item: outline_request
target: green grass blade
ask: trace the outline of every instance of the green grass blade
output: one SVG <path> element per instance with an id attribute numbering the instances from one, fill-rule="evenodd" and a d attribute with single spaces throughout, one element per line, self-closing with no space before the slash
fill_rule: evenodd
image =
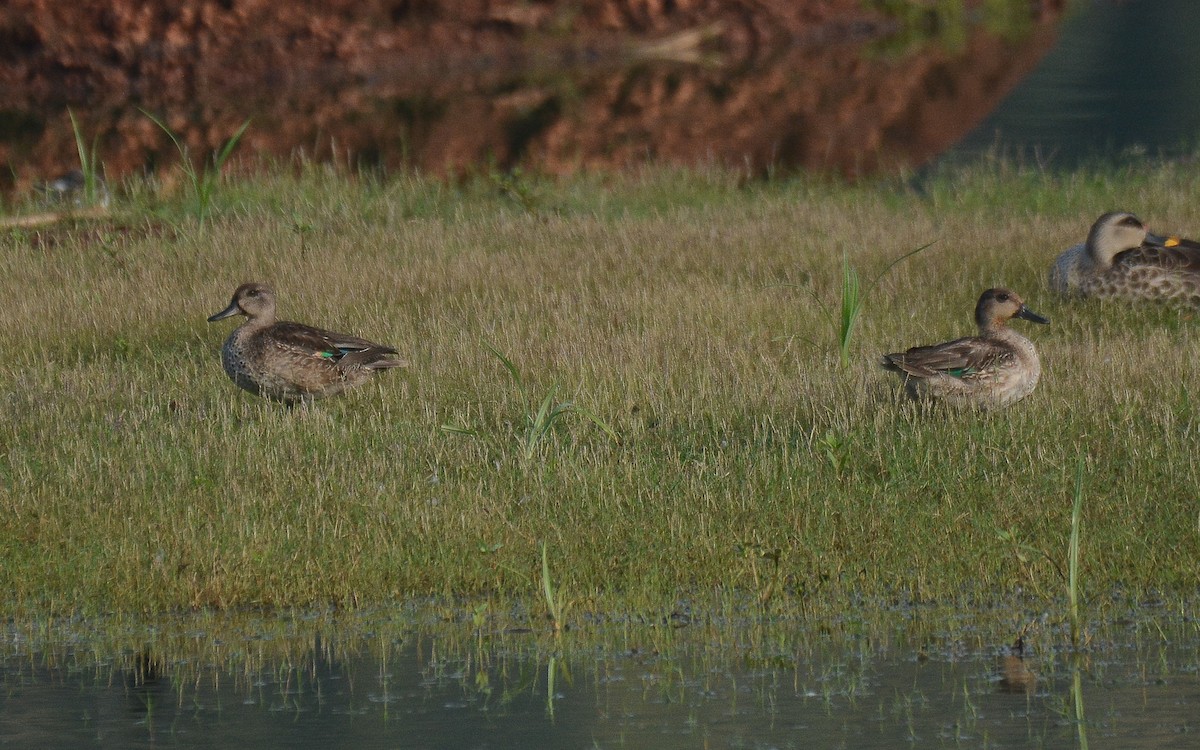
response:
<path id="1" fill-rule="evenodd" d="M 552 389 L 542 401 L 536 413 L 527 415 L 528 425 L 525 441 L 525 459 L 530 459 L 551 428 L 554 422 L 561 413 L 559 409 L 553 407 L 554 389 Z"/>
<path id="2" fill-rule="evenodd" d="M 904 260 L 925 250 L 935 243 L 931 242 L 906 253 L 893 260 L 873 279 L 864 288 L 861 277 L 850 262 L 847 254 L 843 253 L 843 266 L 841 294 L 841 314 L 838 323 L 838 338 L 840 357 L 843 367 L 848 367 L 850 363 L 849 353 L 853 338 L 854 331 L 861 316 L 865 300 L 865 293 L 874 288 L 878 283 L 891 269 Z"/>
<path id="3" fill-rule="evenodd" d="M 542 541 L 541 546 L 542 580 L 542 590 L 553 625 L 554 631 L 558 632 L 561 626 L 561 618 L 560 603 L 555 594 L 552 583 L 549 569 L 547 545 Z"/>
<path id="4" fill-rule="evenodd" d="M 194 178 L 196 174 L 188 158 L 188 148 L 180 139 L 176 133 L 162 120 L 146 110 L 139 108 L 139 111 L 147 117 L 165 133 L 171 140 L 175 146 L 178 152 L 183 158 L 182 167 L 189 176 Z"/>
<path id="5" fill-rule="evenodd" d="M 604 432 L 615 444 L 622 445 L 622 439 L 615 429 L 592 411 L 583 407 L 576 405 L 572 407 L 573 411 L 589 421 Z"/>
<path id="6" fill-rule="evenodd" d="M 1068 592 L 1070 627 L 1072 644 L 1078 646 L 1080 634 L 1080 621 L 1078 587 L 1080 531 L 1083 493 L 1084 458 L 1080 456 L 1077 463 L 1071 524 L 1071 532 L 1069 546 L 1069 573 Z"/>
<path id="7" fill-rule="evenodd" d="M 1087 726 L 1085 716 L 1082 683 L 1082 670 L 1079 663 L 1080 655 L 1075 653 L 1071 658 L 1072 676 L 1072 695 L 1074 711 L 1073 717 L 1077 735 L 1077 744 L 1080 750 L 1088 750 Z"/>
<path id="8" fill-rule="evenodd" d="M 219 171 L 248 128 L 251 123 L 251 119 L 247 118 L 242 124 L 236 132 L 228 139 L 219 153 L 214 156 L 213 165 L 216 171 Z"/>
<path id="9" fill-rule="evenodd" d="M 869 283 L 868 290 L 874 288 L 878 283 L 890 270 L 901 262 L 927 249 L 936 243 L 937 239 L 930 242 L 904 254 L 893 260 Z"/>
<path id="10" fill-rule="evenodd" d="M 202 225 L 204 221 L 207 205 L 207 193 L 200 174 L 191 162 L 189 148 L 165 122 L 148 111 L 139 107 L 139 111 L 148 118 L 171 139 L 180 157 L 180 167 L 187 178 L 196 200 L 196 211 Z"/>
<path id="11" fill-rule="evenodd" d="M 806 293 L 816 305 L 819 312 L 832 324 L 833 320 L 833 314 L 830 308 L 816 293 L 813 289 L 797 284 L 792 284 L 788 283 L 786 284 L 769 285 L 764 288 L 772 288 L 776 287 L 785 288 L 794 288 L 799 289 Z"/>
<path id="12" fill-rule="evenodd" d="M 85 189 L 89 195 L 93 189 L 95 176 L 93 171 L 95 155 L 93 149 L 90 153 L 84 139 L 82 131 L 73 111 L 68 108 L 68 113 L 72 127 L 81 169 L 85 179 Z"/>
<path id="13" fill-rule="evenodd" d="M 95 203 L 99 195 L 97 167 L 98 157 L 97 153 L 98 135 L 94 137 L 91 148 L 86 144 L 81 127 L 72 110 L 68 108 L 68 112 L 77 149 L 80 165 L 80 170 L 84 178 L 84 199 L 87 204 Z"/>
<path id="14" fill-rule="evenodd" d="M 843 259 L 842 294 L 841 299 L 841 314 L 839 322 L 839 347 L 842 366 L 849 366 L 849 351 L 855 326 L 861 313 L 862 302 L 860 281 L 858 273 L 849 262 L 848 255 L 844 254 Z"/>
<path id="15" fill-rule="evenodd" d="M 532 422 L 532 427 L 539 432 L 543 433 L 550 428 L 553 423 L 554 418 L 558 412 L 556 408 L 552 414 L 552 409 L 554 394 L 553 388 L 543 399 Z"/>
<path id="16" fill-rule="evenodd" d="M 484 348 L 499 360 L 503 365 L 520 391 L 524 394 L 525 388 L 520 373 L 510 359 L 500 352 L 500 350 L 488 342 L 484 341 L 483 344 Z"/>
<path id="17" fill-rule="evenodd" d="M 89 161 L 87 147 L 85 142 L 78 122 L 72 110 L 68 107 L 68 114 L 71 123 L 81 167 L 86 177 Z"/>

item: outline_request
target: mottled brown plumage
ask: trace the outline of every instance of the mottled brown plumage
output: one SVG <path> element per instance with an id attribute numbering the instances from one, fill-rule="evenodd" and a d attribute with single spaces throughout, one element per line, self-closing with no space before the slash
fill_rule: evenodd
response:
<path id="1" fill-rule="evenodd" d="M 265 284 L 250 282 L 237 287 L 229 307 L 207 318 L 211 322 L 237 315 L 245 315 L 248 319 L 230 334 L 222 349 L 222 364 L 227 374 L 236 385 L 254 394 L 287 403 L 293 403 L 332 395 L 364 383 L 378 370 L 404 366 L 406 362 L 396 357 L 397 350 L 360 338 L 293 322 L 276 321 L 276 300 L 273 290 Z"/>
<path id="2" fill-rule="evenodd" d="M 985 408 L 1005 406 L 1030 394 L 1040 378 L 1040 361 L 1032 342 L 1006 325 L 1011 318 L 1018 317 L 1038 323 L 1048 323 L 1046 319 L 1029 310 L 1017 294 L 1007 289 L 995 288 L 984 292 L 977 303 L 975 314 L 979 335 L 928 346 L 910 348 L 906 351 L 884 355 L 880 363 L 884 368 L 902 374 L 908 394 L 915 399 L 933 399 L 956 405 Z"/>
<path id="3" fill-rule="evenodd" d="M 1154 300 L 1190 307 L 1200 307 L 1200 243 L 1177 237 L 1164 237 L 1150 233 L 1142 222 L 1131 213 L 1118 211 L 1102 214 L 1091 227 L 1086 242 L 1075 245 L 1059 255 L 1051 269 L 1050 285 L 1058 293 L 1101 299 Z"/>

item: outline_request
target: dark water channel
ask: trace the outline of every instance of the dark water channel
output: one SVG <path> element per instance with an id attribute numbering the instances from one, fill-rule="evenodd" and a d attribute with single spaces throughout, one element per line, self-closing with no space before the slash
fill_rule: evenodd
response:
<path id="1" fill-rule="evenodd" d="M 987 645 L 971 627 L 949 636 L 853 627 L 836 635 L 784 625 L 674 628 L 641 624 L 608 625 L 555 638 L 546 632 L 482 632 L 456 625 L 347 637 L 337 629 L 258 626 L 224 636 L 193 625 L 159 651 L 98 646 L 87 637 L 48 651 L 30 650 L 25 638 L 9 633 L 0 667 L 0 747 L 230 747 L 285 748 L 376 747 L 439 748 L 889 748 L 922 746 L 988 748 L 1061 747 L 1123 748 L 1197 746 L 1200 729 L 1200 641 L 1195 625 L 1177 622 L 1167 627 L 1146 621 L 1112 625 L 1079 654 L 1051 647 L 1048 634 L 1019 658 L 1009 648 Z"/>

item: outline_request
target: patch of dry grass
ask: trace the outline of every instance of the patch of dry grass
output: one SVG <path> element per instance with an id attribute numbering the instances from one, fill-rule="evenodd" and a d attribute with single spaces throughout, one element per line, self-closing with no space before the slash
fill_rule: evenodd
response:
<path id="1" fill-rule="evenodd" d="M 313 166 L 292 178 L 281 171 L 222 185 L 204 227 L 142 185 L 129 191 L 110 222 L 0 233 L 0 337 L 10 345 L 0 370 L 0 581 L 10 612 L 161 611 L 195 606 L 369 604 L 417 594 L 540 596 L 540 543 L 548 545 L 556 587 L 569 602 L 637 607 L 685 592 L 735 586 L 767 599 L 836 602 L 851 594 L 947 598 L 1063 594 L 1075 459 L 1086 455 L 1081 572 L 1084 594 L 1194 592 L 1200 557 L 1196 509 L 1196 325 L 1191 313 L 1059 301 L 1046 288 L 1047 265 L 1105 209 L 1127 207 L 1163 230 L 1200 233 L 1195 175 L 1169 166 L 1138 172 L 1054 176 L 982 166 L 937 176 L 919 193 L 890 184 L 854 187 L 803 181 L 742 185 L 735 175 L 668 171 L 531 183 L 521 205 L 487 179 L 456 185 L 421 178 L 357 179 Z M 221 371 L 218 351 L 230 327 L 204 321 L 250 278 L 274 284 L 283 316 L 395 344 L 414 364 L 344 397 L 291 411 L 236 390 Z M 1001 413 L 925 412 L 897 398 L 897 381 L 874 365 L 879 352 L 970 333 L 973 304 L 983 288 L 1010 285 L 1053 323 L 1028 331 L 1043 355 L 1044 380 L 1032 397 Z M 520 440 L 529 405 L 486 344 L 510 358 L 537 399 L 552 390 L 594 413 L 621 434 L 619 445 L 588 420 L 568 414 L 528 458 Z M 900 254 L 932 241 L 935 245 L 894 268 L 867 297 L 846 368 L 840 364 L 835 326 L 821 311 L 838 307 L 843 255 L 869 280 Z"/>

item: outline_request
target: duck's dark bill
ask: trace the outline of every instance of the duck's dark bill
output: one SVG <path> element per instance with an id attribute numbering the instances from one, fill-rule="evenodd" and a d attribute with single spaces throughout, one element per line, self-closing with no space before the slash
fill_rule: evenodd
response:
<path id="1" fill-rule="evenodd" d="M 1200 242 L 1176 236 L 1162 236 L 1151 233 L 1147 233 L 1144 244 L 1151 247 L 1162 248 L 1172 248 L 1176 247 L 1192 249 L 1200 249 Z"/>
<path id="2" fill-rule="evenodd" d="M 214 322 L 239 314 L 240 310 L 236 302 L 232 302 L 228 307 L 221 311 L 212 315 L 207 318 L 208 322 Z"/>
<path id="3" fill-rule="evenodd" d="M 1022 305 L 1016 316 L 1017 317 L 1033 322 L 1043 324 L 1048 324 L 1050 320 L 1030 310 L 1026 306 Z"/>

